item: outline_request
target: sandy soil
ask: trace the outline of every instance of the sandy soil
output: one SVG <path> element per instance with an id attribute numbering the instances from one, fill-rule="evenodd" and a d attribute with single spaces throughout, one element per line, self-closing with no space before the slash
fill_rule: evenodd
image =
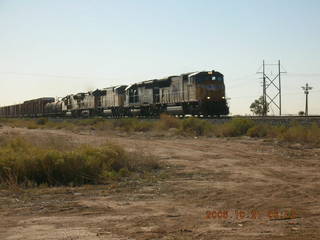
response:
<path id="1" fill-rule="evenodd" d="M 271 141 L 245 138 L 226 139 L 212 138 L 179 138 L 138 134 L 127 136 L 94 132 L 72 133 L 61 130 L 34 130 L 1 128 L 0 134 L 5 135 L 9 132 L 23 135 L 68 137 L 70 142 L 100 144 L 108 140 L 122 145 L 128 149 L 141 149 L 158 156 L 161 161 L 168 164 L 161 178 L 100 186 L 94 186 L 33 189 L 17 192 L 0 191 L 0 239 L 13 240 L 22 239 L 26 240 L 49 239 L 69 240 L 78 239 L 112 239 L 116 240 L 133 239 L 246 239 L 320 239 L 320 149 L 309 149 L 297 144 L 285 146 Z"/>

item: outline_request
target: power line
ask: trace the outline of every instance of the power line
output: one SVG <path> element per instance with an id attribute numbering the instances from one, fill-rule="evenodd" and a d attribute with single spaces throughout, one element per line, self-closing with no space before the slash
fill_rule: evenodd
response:
<path id="1" fill-rule="evenodd" d="M 310 77 L 319 77 L 320 75 L 320 73 L 303 73 L 295 72 L 291 72 L 287 74 L 290 75 L 297 76 Z"/>
<path id="2" fill-rule="evenodd" d="M 97 77 L 93 77 L 87 76 L 89 77 L 77 76 L 59 75 L 51 74 L 33 73 L 26 73 L 8 72 L 0 72 L 0 74 L 7 75 L 12 75 L 27 76 L 44 77 L 62 78 L 64 79 L 68 78 L 69 79 L 93 79 L 100 80 L 117 79 L 115 78 Z"/>
<path id="3" fill-rule="evenodd" d="M 241 96 L 231 97 L 231 101 L 233 99 L 242 98 L 246 98 L 250 99 L 258 97 L 256 96 L 250 96 L 246 95 L 248 96 Z"/>

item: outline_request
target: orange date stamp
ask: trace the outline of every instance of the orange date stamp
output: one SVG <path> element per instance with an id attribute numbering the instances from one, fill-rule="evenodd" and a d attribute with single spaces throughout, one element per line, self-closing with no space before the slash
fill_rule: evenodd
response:
<path id="1" fill-rule="evenodd" d="M 276 209 L 264 211 L 261 211 L 253 209 L 254 210 L 217 210 L 207 211 L 205 217 L 205 219 L 218 219 L 222 220 L 233 219 L 239 220 L 246 219 L 254 219 L 252 220 L 266 218 L 270 220 L 276 220 L 293 219 L 297 218 L 297 211 L 295 210 L 284 210 Z"/>

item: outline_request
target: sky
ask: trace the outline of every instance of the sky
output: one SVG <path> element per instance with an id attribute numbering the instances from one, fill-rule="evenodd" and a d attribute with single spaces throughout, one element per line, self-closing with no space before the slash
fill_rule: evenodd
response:
<path id="1" fill-rule="evenodd" d="M 126 84 L 194 71 L 215 70 L 224 74 L 226 89 L 231 114 L 250 114 L 249 105 L 262 94 L 261 74 L 257 74 L 264 60 L 268 63 L 276 63 L 281 59 L 282 71 L 288 73 L 282 75 L 282 114 L 296 114 L 305 107 L 305 96 L 301 87 L 307 83 L 314 88 L 309 93 L 309 114 L 320 114 L 320 1 L 316 0 L 218 0 L 66 0 L 0 0 L 0 106 L 18 103 L 40 97 L 62 97 L 68 94 L 88 91 L 115 85 Z M 266 74 L 274 76 L 278 69 L 268 65 Z M 273 108 L 269 113 L 278 114 L 277 110 Z"/>

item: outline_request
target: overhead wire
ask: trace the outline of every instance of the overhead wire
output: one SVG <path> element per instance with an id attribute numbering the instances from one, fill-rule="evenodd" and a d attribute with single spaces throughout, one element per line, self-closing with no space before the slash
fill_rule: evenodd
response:
<path id="1" fill-rule="evenodd" d="M 44 77 L 49 77 L 67 79 L 87 79 L 104 80 L 119 79 L 118 77 L 106 78 L 108 77 L 86 76 L 78 76 L 60 75 L 51 74 L 35 73 L 27 73 L 9 72 L 0 72 L 0 74 L 5 75 L 12 75 L 27 76 Z"/>

